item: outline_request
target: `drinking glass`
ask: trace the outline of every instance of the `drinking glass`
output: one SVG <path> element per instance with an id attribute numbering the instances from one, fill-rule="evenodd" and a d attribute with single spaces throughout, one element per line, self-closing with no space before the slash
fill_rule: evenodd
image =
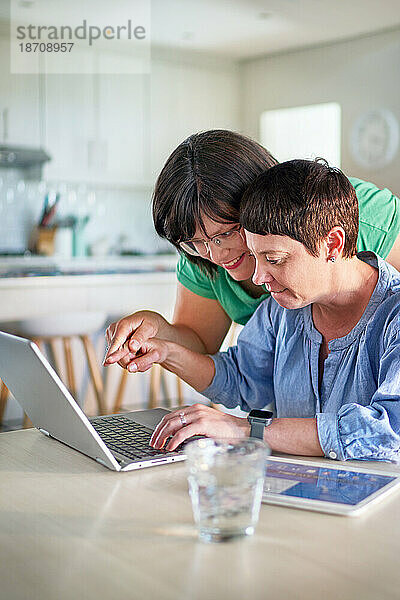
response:
<path id="1" fill-rule="evenodd" d="M 216 440 L 205 438 L 190 442 L 186 447 L 189 489 L 195 521 L 198 527 L 200 540 L 210 542 L 220 542 L 236 537 L 253 535 L 258 520 L 263 488 L 266 457 L 271 453 L 264 441 L 253 439 L 224 439 Z"/>

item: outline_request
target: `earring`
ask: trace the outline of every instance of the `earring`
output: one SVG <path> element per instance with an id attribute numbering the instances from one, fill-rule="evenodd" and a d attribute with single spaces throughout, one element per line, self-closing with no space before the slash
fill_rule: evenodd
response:
<path id="1" fill-rule="evenodd" d="M 337 259 L 333 256 L 329 258 L 329 262 L 330 260 L 333 264 L 336 260 Z"/>

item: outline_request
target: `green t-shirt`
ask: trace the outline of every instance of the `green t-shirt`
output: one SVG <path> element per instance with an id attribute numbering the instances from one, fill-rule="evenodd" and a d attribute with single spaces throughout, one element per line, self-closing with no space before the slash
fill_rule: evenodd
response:
<path id="1" fill-rule="evenodd" d="M 354 178 L 349 178 L 356 191 L 359 203 L 359 232 L 357 245 L 358 251 L 371 250 L 383 258 L 387 257 L 400 231 L 400 200 L 387 189 L 380 190 L 373 184 Z M 260 303 L 269 295 L 268 293 L 258 298 L 252 298 L 228 273 L 224 268 L 220 267 L 213 279 L 191 262 L 182 254 L 177 267 L 177 278 L 180 283 L 195 294 L 207 298 L 218 300 L 224 310 L 233 321 L 242 325 L 246 324 Z"/>

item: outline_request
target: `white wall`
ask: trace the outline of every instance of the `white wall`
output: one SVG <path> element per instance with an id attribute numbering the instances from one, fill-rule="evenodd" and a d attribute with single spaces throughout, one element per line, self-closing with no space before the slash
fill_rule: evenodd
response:
<path id="1" fill-rule="evenodd" d="M 400 30 L 393 31 L 349 41 L 272 56 L 244 62 L 241 67 L 242 89 L 242 131 L 259 140 L 259 116 L 265 110 L 327 102 L 339 102 L 342 108 L 342 168 L 346 174 L 373 181 L 378 185 L 391 188 L 395 193 L 400 194 L 400 179 L 399 154 L 390 165 L 382 169 L 366 170 L 358 166 L 350 154 L 349 145 L 349 133 L 352 125 L 359 114 L 366 110 L 381 107 L 389 108 L 400 121 Z"/>

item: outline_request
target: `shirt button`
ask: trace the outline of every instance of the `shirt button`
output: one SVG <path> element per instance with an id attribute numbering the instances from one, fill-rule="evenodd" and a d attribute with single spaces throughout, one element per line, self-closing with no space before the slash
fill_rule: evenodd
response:
<path id="1" fill-rule="evenodd" d="M 337 458 L 337 454 L 334 450 L 330 450 L 328 454 L 328 455 L 331 459 L 335 459 Z"/>

